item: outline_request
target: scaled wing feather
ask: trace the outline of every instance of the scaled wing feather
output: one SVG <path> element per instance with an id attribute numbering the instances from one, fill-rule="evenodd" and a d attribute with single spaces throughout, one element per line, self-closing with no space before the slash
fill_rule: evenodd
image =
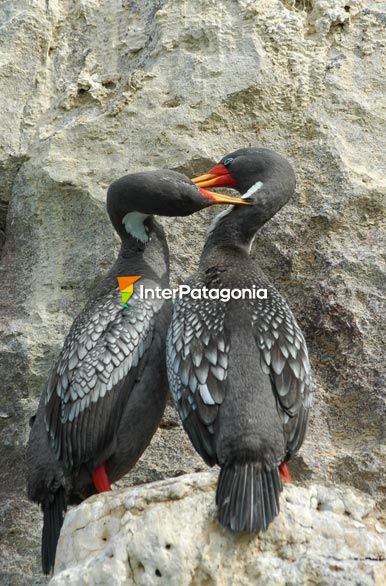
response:
<path id="1" fill-rule="evenodd" d="M 89 303 L 75 321 L 66 339 L 58 360 L 51 373 L 46 390 L 45 399 L 45 417 L 46 425 L 56 457 L 68 467 L 77 467 L 108 447 L 135 379 L 138 364 L 152 342 L 156 309 L 151 303 L 138 298 L 134 293 L 127 308 L 122 306 L 119 290 L 115 289 L 108 297 L 104 296 Z"/>
<path id="2" fill-rule="evenodd" d="M 213 424 L 216 419 L 219 407 L 224 399 L 225 387 L 223 383 L 227 375 L 229 345 L 225 337 L 224 323 L 226 304 L 222 302 L 215 303 L 205 299 L 196 300 L 187 297 L 175 302 L 173 315 L 168 334 L 167 347 L 167 357 L 169 384 L 176 406 L 185 428 L 195 448 L 207 463 L 212 465 L 216 462 L 213 438 L 214 431 Z M 199 286 L 196 279 L 194 287 Z"/>
<path id="3" fill-rule="evenodd" d="M 310 364 L 305 340 L 296 320 L 286 302 L 271 285 L 268 289 L 267 299 L 251 300 L 252 323 L 254 331 L 256 343 L 260 351 L 260 363 L 263 371 L 270 376 L 272 387 L 276 397 L 279 412 L 282 416 L 287 444 L 287 450 L 289 454 L 297 452 L 303 441 L 307 425 L 309 411 L 313 396 Z"/>

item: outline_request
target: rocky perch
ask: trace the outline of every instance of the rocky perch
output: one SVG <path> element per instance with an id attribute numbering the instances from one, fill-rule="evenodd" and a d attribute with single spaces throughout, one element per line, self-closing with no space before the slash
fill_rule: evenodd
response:
<path id="1" fill-rule="evenodd" d="M 214 500 L 217 474 L 208 472 L 187 475 L 93 497 L 67 514 L 60 539 L 54 576 L 50 586 L 110 585 L 179 586 L 249 585 L 253 584 L 274 586 L 314 584 L 364 585 L 385 584 L 386 531 L 382 526 L 372 498 L 348 488 L 335 488 L 314 484 L 302 486 L 287 483 L 281 497 L 282 512 L 265 534 L 258 536 L 237 536 L 225 531 L 216 521 Z"/>

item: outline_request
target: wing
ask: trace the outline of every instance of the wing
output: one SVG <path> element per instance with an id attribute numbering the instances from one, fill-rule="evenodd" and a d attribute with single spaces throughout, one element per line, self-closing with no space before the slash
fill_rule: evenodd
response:
<path id="1" fill-rule="evenodd" d="M 213 440 L 214 430 L 213 424 L 217 416 L 219 407 L 224 399 L 225 387 L 224 382 L 227 376 L 229 346 L 223 326 L 226 308 L 226 304 L 222 301 L 194 300 L 190 296 L 175 302 L 172 320 L 168 331 L 167 348 L 167 360 L 169 384 L 175 403 L 183 424 L 196 450 L 210 466 L 216 463 L 215 449 Z M 195 281 L 194 287 L 203 286 Z"/>
<path id="2" fill-rule="evenodd" d="M 119 290 L 115 289 L 109 295 L 90 302 L 74 322 L 66 339 L 58 360 L 51 373 L 45 396 L 45 417 L 46 425 L 57 458 L 70 468 L 77 467 L 108 447 L 113 438 L 116 427 L 138 372 L 138 365 L 152 341 L 156 314 L 162 304 L 157 305 L 141 299 L 134 293 L 127 308 L 122 306 Z"/>
<path id="3" fill-rule="evenodd" d="M 279 412 L 282 416 L 287 444 L 288 455 L 297 452 L 303 442 L 308 420 L 309 411 L 313 397 L 310 364 L 306 344 L 302 333 L 292 313 L 287 304 L 274 287 L 268 286 L 267 299 L 250 300 L 252 315 L 252 323 L 256 342 L 260 352 L 260 363 L 263 371 L 270 376 L 272 387 L 276 397 Z"/>

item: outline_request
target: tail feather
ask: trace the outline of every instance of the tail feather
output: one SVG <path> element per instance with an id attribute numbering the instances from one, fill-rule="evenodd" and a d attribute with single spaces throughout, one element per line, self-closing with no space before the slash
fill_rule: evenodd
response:
<path id="1" fill-rule="evenodd" d="M 42 569 L 44 574 L 50 574 L 54 567 L 57 545 L 67 506 L 65 490 L 61 486 L 58 491 L 54 493 L 52 501 L 45 500 L 42 505 L 43 513 L 42 549 Z"/>
<path id="2" fill-rule="evenodd" d="M 247 462 L 242 464 L 238 463 L 225 464 L 221 469 L 217 487 L 216 502 L 218 509 L 218 517 L 221 524 L 232 531 L 254 533 L 266 530 L 270 524 L 280 511 L 279 496 L 282 489 L 282 484 L 278 466 L 271 469 L 262 468 L 261 463 Z"/>

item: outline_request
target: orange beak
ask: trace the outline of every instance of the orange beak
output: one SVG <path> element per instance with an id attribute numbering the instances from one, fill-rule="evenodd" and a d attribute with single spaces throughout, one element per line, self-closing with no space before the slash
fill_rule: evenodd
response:
<path id="1" fill-rule="evenodd" d="M 200 186 L 198 186 L 200 191 L 204 197 L 212 201 L 212 204 L 222 205 L 226 204 L 227 205 L 231 204 L 236 205 L 252 205 L 249 201 L 239 198 L 217 193 L 204 189 Z"/>
<path id="2" fill-rule="evenodd" d="M 203 188 L 210 187 L 234 187 L 236 183 L 235 179 L 230 174 L 225 166 L 221 164 L 217 165 L 207 174 L 193 178 L 192 182 L 196 184 L 199 188 L 202 194 L 209 199 L 211 199 L 213 204 L 251 205 L 250 201 L 243 199 L 216 193 Z"/>
<path id="3" fill-rule="evenodd" d="M 211 169 L 209 173 L 192 179 L 192 183 L 193 182 L 200 187 L 235 187 L 237 183 L 228 170 L 223 164 L 219 164 Z"/>
<path id="4" fill-rule="evenodd" d="M 199 176 L 192 179 L 192 182 L 199 186 L 200 187 L 209 187 L 216 186 L 218 179 L 221 179 L 221 175 L 220 177 L 216 175 L 212 174 L 204 174 L 206 175 Z"/>

